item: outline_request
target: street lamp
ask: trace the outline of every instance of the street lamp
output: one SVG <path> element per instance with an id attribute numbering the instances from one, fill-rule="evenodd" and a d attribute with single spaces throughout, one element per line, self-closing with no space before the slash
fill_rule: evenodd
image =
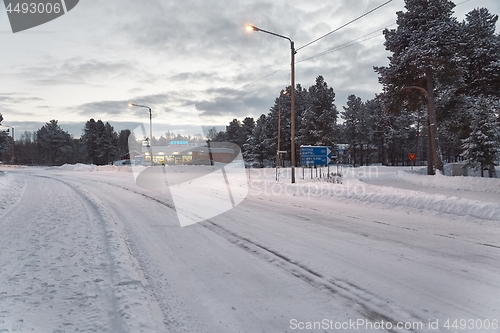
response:
<path id="1" fill-rule="evenodd" d="M 153 159 L 152 140 L 152 113 L 151 108 L 147 106 L 130 103 L 129 102 L 129 107 L 139 107 L 146 108 L 149 110 L 150 122 L 150 132 L 149 143 L 150 151 L 151 165 L 153 165 Z"/>
<path id="2" fill-rule="evenodd" d="M 295 86 L 295 57 L 296 51 L 294 46 L 294 42 L 289 38 L 285 36 L 261 29 L 252 25 L 247 25 L 246 28 L 247 31 L 259 31 L 276 36 L 282 38 L 286 39 L 290 42 L 291 52 L 291 114 L 291 169 L 291 183 L 295 183 L 295 92 L 294 94 Z"/>

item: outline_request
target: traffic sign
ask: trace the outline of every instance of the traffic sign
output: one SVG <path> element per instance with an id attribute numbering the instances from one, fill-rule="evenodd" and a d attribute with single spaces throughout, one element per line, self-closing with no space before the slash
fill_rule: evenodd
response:
<path id="1" fill-rule="evenodd" d="M 329 156 L 331 157 L 332 156 L 332 152 L 331 147 L 317 146 L 301 146 L 301 154 L 302 156 L 307 155 Z"/>
<path id="2" fill-rule="evenodd" d="M 409 153 L 408 156 L 409 160 L 413 162 L 414 161 L 416 160 L 416 153 Z"/>
<path id="3" fill-rule="evenodd" d="M 324 156 L 302 156 L 302 164 L 305 165 L 326 165 L 330 164 L 332 160 L 330 157 Z"/>
<path id="4" fill-rule="evenodd" d="M 302 165 L 308 166 L 327 165 L 331 164 L 332 158 L 332 151 L 331 147 L 325 146 L 301 146 L 301 159 Z"/>

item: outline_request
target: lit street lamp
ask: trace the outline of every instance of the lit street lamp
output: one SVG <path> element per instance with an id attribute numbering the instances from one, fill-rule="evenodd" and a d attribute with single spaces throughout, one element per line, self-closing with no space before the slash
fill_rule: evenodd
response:
<path id="1" fill-rule="evenodd" d="M 150 134 L 149 141 L 150 153 L 151 165 L 153 165 L 153 159 L 152 140 L 152 112 L 150 107 L 136 104 L 130 103 L 129 102 L 129 107 L 134 107 L 132 106 L 146 108 L 149 110 L 150 122 Z"/>
<path id="2" fill-rule="evenodd" d="M 294 94 L 295 86 L 295 57 L 296 51 L 294 46 L 294 42 L 288 37 L 258 28 L 252 25 L 247 25 L 246 27 L 247 31 L 259 31 L 276 36 L 282 38 L 286 39 L 290 42 L 291 50 L 291 112 L 291 169 L 291 183 L 295 183 L 295 92 Z"/>

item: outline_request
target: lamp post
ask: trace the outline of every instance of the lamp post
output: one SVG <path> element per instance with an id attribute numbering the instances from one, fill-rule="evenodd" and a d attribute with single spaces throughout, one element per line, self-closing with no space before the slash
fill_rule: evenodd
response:
<path id="1" fill-rule="evenodd" d="M 130 103 L 129 102 L 129 107 L 134 107 L 132 106 L 146 108 L 149 110 L 150 122 L 150 130 L 149 145 L 150 151 L 151 167 L 153 164 L 153 159 L 152 140 L 152 112 L 150 107 L 136 104 Z"/>
<path id="2" fill-rule="evenodd" d="M 286 39 L 290 42 L 291 52 L 291 114 L 291 174 L 291 183 L 295 183 L 295 92 L 294 94 L 295 86 L 295 57 L 296 51 L 294 46 L 294 42 L 288 37 L 281 35 L 268 31 L 261 29 L 252 25 L 247 25 L 246 28 L 249 31 L 260 31 L 278 37 Z"/>

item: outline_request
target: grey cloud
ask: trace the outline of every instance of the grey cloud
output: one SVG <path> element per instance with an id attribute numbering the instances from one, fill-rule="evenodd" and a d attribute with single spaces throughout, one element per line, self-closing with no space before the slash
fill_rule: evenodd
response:
<path id="1" fill-rule="evenodd" d="M 27 79 L 40 84 L 60 85 L 67 84 L 78 84 L 90 80 L 110 78 L 128 75 L 133 72 L 136 64 L 126 61 L 104 61 L 93 59 L 75 58 L 71 58 L 56 62 L 51 61 L 42 67 L 27 67 L 23 69 L 19 75 Z"/>
<path id="2" fill-rule="evenodd" d="M 128 105 L 129 101 L 101 101 L 97 102 L 93 102 L 84 104 L 77 107 L 79 114 L 90 118 L 94 118 L 98 119 L 102 117 L 109 116 L 115 116 L 126 113 L 134 114 L 136 112 L 135 108 L 130 108 Z"/>
<path id="3" fill-rule="evenodd" d="M 244 90 L 238 91 L 228 91 L 226 88 L 215 90 L 221 94 L 221 97 L 206 101 L 201 101 L 195 104 L 197 108 L 200 112 L 200 116 L 225 116 L 229 115 L 237 117 L 255 116 L 267 112 L 272 105 L 270 104 L 271 94 L 267 88 L 268 87 L 259 87 L 260 91 L 253 91 L 250 93 Z M 276 93 L 280 93 L 278 89 Z"/>
<path id="4" fill-rule="evenodd" d="M 0 103 L 20 104 L 28 102 L 38 101 L 42 101 L 45 99 L 38 97 L 25 97 L 25 94 L 9 93 L 0 93 Z"/>
<path id="5" fill-rule="evenodd" d="M 190 81 L 209 80 L 213 82 L 214 78 L 218 80 L 218 73 L 216 72 L 201 71 L 198 71 L 194 72 L 184 72 L 178 73 L 169 77 L 169 80 L 178 81 Z"/>

